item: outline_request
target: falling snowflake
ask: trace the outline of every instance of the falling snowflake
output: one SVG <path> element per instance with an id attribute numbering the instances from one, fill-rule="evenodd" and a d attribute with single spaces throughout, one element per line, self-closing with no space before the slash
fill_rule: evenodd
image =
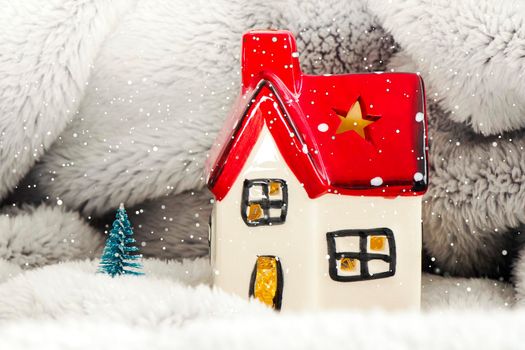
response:
<path id="1" fill-rule="evenodd" d="M 318 126 L 318 130 L 321 132 L 326 132 L 328 129 L 328 125 L 325 123 L 320 123 Z"/>
<path id="2" fill-rule="evenodd" d="M 424 177 L 422 173 L 418 172 L 416 172 L 413 177 L 416 182 L 422 181 Z"/>
<path id="3" fill-rule="evenodd" d="M 370 184 L 373 186 L 378 186 L 382 185 L 383 181 L 384 180 L 380 177 L 375 177 L 370 180 Z"/>

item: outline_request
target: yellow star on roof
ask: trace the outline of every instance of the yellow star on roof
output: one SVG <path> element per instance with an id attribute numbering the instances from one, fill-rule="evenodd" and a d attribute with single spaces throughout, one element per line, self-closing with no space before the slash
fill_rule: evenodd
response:
<path id="1" fill-rule="evenodd" d="M 341 122 L 335 134 L 343 133 L 349 131 L 355 131 L 361 138 L 366 139 L 364 129 L 375 121 L 363 119 L 361 108 L 359 100 L 357 100 L 352 106 L 345 117 L 336 112 L 341 121 Z"/>

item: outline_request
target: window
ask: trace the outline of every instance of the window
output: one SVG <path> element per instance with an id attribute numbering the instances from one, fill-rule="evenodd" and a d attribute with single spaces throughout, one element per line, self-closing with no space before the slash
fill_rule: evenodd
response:
<path id="1" fill-rule="evenodd" d="M 387 228 L 379 228 L 377 229 L 355 230 L 343 230 L 327 233 L 327 240 L 329 259 L 329 275 L 333 280 L 341 282 L 348 282 L 375 279 L 383 278 L 395 275 L 396 261 L 396 257 L 395 242 L 393 232 Z"/>
<path id="2" fill-rule="evenodd" d="M 288 197 L 286 182 L 281 179 L 254 179 L 244 181 L 241 208 L 241 215 L 245 223 L 249 226 L 271 225 L 284 223 L 286 218 Z"/>

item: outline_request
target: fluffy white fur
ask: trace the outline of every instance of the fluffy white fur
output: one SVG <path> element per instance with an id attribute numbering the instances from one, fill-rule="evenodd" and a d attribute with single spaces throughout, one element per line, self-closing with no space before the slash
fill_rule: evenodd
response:
<path id="1" fill-rule="evenodd" d="M 470 312 L 458 313 L 403 314 L 389 315 L 378 313 L 367 314 L 344 313 L 313 315 L 270 315 L 230 319 L 198 320 L 180 328 L 172 325 L 145 325 L 86 319 L 71 319 L 65 318 L 54 321 L 27 321 L 4 325 L 0 330 L 0 345 L 4 349 L 18 349 L 31 350 L 52 349 L 56 350 L 85 349 L 113 350 L 117 348 L 132 350 L 155 349 L 163 350 L 174 349 L 207 349 L 212 350 L 251 349 L 256 350 L 279 349 L 349 349 L 358 348 L 364 350 L 391 349 L 402 350 L 424 349 L 433 350 L 443 349 L 460 350 L 497 349 L 522 349 L 524 339 L 522 328 L 525 321 L 525 311 L 510 313 L 495 312 L 491 313 Z"/>
<path id="2" fill-rule="evenodd" d="M 23 271 L 21 267 L 19 265 L 4 259 L 0 259 L 0 283 L 1 283 L 19 274 Z"/>
<path id="3" fill-rule="evenodd" d="M 157 349 L 180 347 L 185 348 L 213 349 L 250 348 L 260 349 L 275 348 L 306 348 L 319 349 L 353 345 L 368 349 L 387 346 L 402 349 L 425 348 L 480 348 L 518 346 L 521 332 L 517 329 L 507 328 L 506 332 L 486 332 L 486 329 L 498 329 L 503 323 L 510 327 L 525 319 L 523 311 L 512 313 L 500 313 L 511 307 L 510 286 L 487 280 L 449 279 L 424 276 L 423 307 L 429 314 L 405 313 L 395 314 L 347 312 L 327 313 L 284 313 L 279 316 L 257 302 L 250 302 L 209 288 L 210 270 L 206 259 L 188 260 L 179 263 L 144 260 L 146 276 L 112 277 L 95 273 L 97 260 L 54 265 L 23 273 L 0 285 L 0 345 L 2 349 L 18 348 L 31 349 L 37 346 L 62 349 L 73 344 L 82 349 L 123 347 L 134 349 L 140 346 Z M 482 313 L 481 309 L 493 309 L 492 313 Z M 460 311 L 443 311 L 447 308 Z"/>
<path id="4" fill-rule="evenodd" d="M 519 255 L 518 259 L 515 261 L 514 266 L 513 273 L 515 277 L 516 283 L 515 290 L 516 288 L 517 305 L 521 306 L 525 306 L 525 277 L 524 279 L 525 273 L 525 252 L 522 250 Z"/>
<path id="5" fill-rule="evenodd" d="M 0 87 L 1 95 L 0 118 L 0 200 L 14 187 L 36 161 L 60 134 L 68 122 L 75 118 L 77 109 L 89 80 L 91 69 L 101 44 L 123 14 L 133 6 L 133 2 L 123 0 L 115 1 L 98 0 L 88 1 L 31 1 L 15 2 L 3 0 L 0 4 Z"/>
<path id="6" fill-rule="evenodd" d="M 382 0 L 370 0 L 370 7 L 380 18 L 384 26 L 391 31 L 404 50 L 413 60 L 424 77 L 430 98 L 439 100 L 444 109 L 448 111 L 453 120 L 468 124 L 476 131 L 485 134 L 495 134 L 520 129 L 525 126 L 525 88 L 523 81 L 525 74 L 525 59 L 524 55 L 525 37 L 525 4 L 519 0 L 500 1 L 480 0 L 389 0 L 387 4 Z"/>
<path id="7" fill-rule="evenodd" d="M 97 274 L 97 262 L 78 262 L 48 266 L 37 270 L 32 270 L 5 282 L 0 290 L 0 320 L 6 320 L 30 318 L 49 319 L 71 316 L 79 317 L 87 316 L 102 320 L 111 319 L 125 323 L 131 321 L 135 324 L 167 323 L 177 325 L 194 319 L 210 316 L 210 313 L 226 314 L 233 311 L 244 312 L 248 304 L 239 302 L 237 297 L 218 291 L 212 291 L 209 287 L 203 286 L 189 287 L 194 285 L 209 281 L 209 268 L 206 260 L 202 259 L 195 262 L 165 263 L 158 261 L 146 261 L 144 271 L 148 277 L 132 276 L 123 276 L 115 278 L 102 274 Z M 255 312 L 263 309 L 263 306 L 252 308 Z"/>
<path id="8" fill-rule="evenodd" d="M 21 209 L 13 208 L 4 211 L 0 216 L 0 256 L 11 264 L 15 264 L 23 268 L 28 268 L 40 266 L 64 260 L 92 258 L 100 253 L 104 240 L 104 236 L 97 232 L 75 212 L 67 212 L 61 207 L 53 207 L 41 206 L 36 208 L 28 206 Z"/>
<path id="9" fill-rule="evenodd" d="M 454 278 L 437 276 L 429 274 L 423 274 L 422 281 L 422 308 L 425 310 L 449 310 L 459 312 L 476 309 L 491 310 L 510 310 L 515 304 L 515 291 L 512 285 L 507 283 L 488 279 L 470 278 Z"/>
<path id="10" fill-rule="evenodd" d="M 177 195 L 173 195 L 146 201 L 128 210 L 128 214 L 135 227 L 135 237 L 141 246 L 141 253 L 146 256 L 164 259 L 204 256 L 208 254 L 208 225 L 212 204 L 212 194 L 207 191 L 188 191 Z M 107 218 L 113 217 L 113 212 Z"/>
<path id="11" fill-rule="evenodd" d="M 66 316 L 83 316 L 116 321 L 146 324 L 156 324 L 163 320 L 169 324 L 179 325 L 186 321 L 207 317 L 213 314 L 221 317 L 247 313 L 246 315 L 268 312 L 257 302 L 253 308 L 246 301 L 210 288 L 211 272 L 207 257 L 193 260 L 186 259 L 180 262 L 171 261 L 167 262 L 154 259 L 143 259 L 145 276 L 123 276 L 112 278 L 107 275 L 97 273 L 98 260 L 76 261 L 51 265 L 41 268 L 24 272 L 1 271 L 10 275 L 0 275 L 6 282 L 0 285 L 0 320 L 36 318 L 58 318 Z M 513 288 L 507 284 L 486 279 L 445 278 L 426 274 L 423 277 L 422 309 L 427 311 L 436 310 L 511 309 L 514 304 Z"/>

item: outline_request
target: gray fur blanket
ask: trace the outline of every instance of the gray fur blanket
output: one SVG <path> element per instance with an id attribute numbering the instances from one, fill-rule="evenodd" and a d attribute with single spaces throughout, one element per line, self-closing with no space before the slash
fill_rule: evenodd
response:
<path id="1" fill-rule="evenodd" d="M 454 0 L 304 0 L 132 1 L 86 0 L 18 1 L 0 0 L 0 267 L 0 296 L 24 271 L 70 260 L 92 259 L 100 255 L 106 228 L 120 202 L 126 203 L 142 253 L 147 257 L 162 259 L 192 258 L 207 255 L 207 226 L 211 196 L 204 188 L 203 166 L 212 143 L 238 91 L 240 40 L 243 31 L 255 28 L 286 28 L 296 33 L 303 71 L 310 73 L 345 73 L 389 70 L 418 72 L 425 80 L 429 113 L 430 187 L 424 199 L 423 223 L 426 270 L 447 276 L 478 277 L 511 280 L 518 300 L 525 295 L 525 253 L 521 252 L 523 237 L 520 232 L 525 221 L 525 108 L 525 5 L 520 1 Z"/>

